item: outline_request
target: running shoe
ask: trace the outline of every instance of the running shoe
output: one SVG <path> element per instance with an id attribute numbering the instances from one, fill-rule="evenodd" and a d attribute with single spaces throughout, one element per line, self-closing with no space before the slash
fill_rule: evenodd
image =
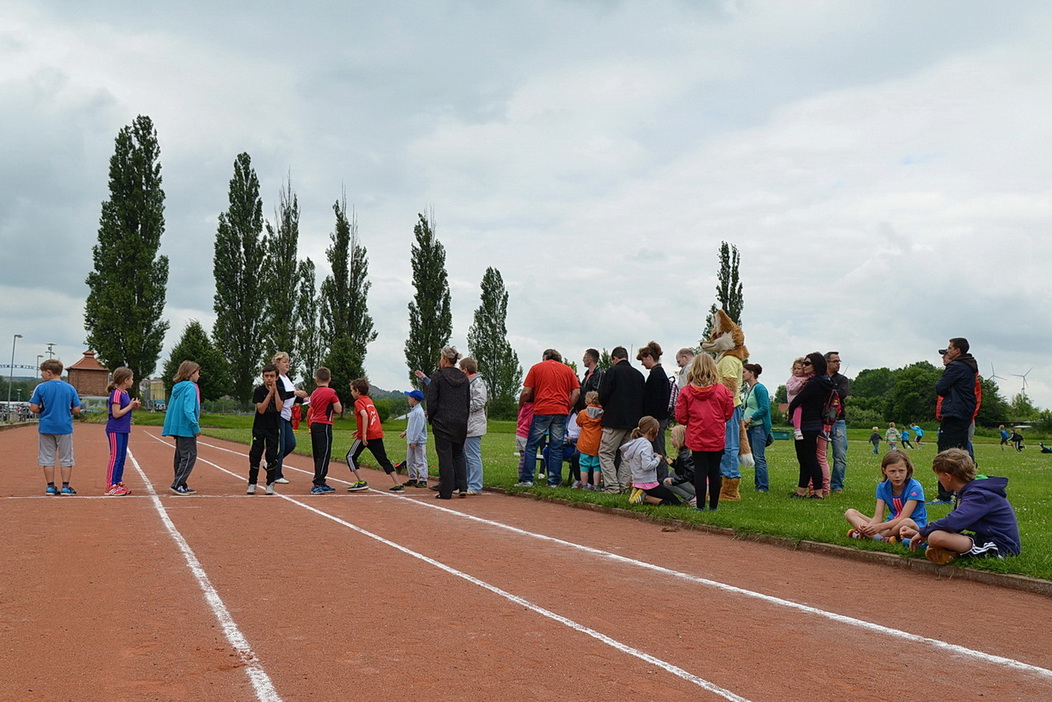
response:
<path id="1" fill-rule="evenodd" d="M 119 496 L 123 496 L 131 494 L 132 491 L 126 487 L 123 483 L 118 483 L 117 488 L 118 492 L 116 494 Z"/>
<path id="2" fill-rule="evenodd" d="M 411 479 L 403 483 L 403 487 L 413 487 L 413 488 L 417 487 L 417 482 L 415 479 Z"/>
<path id="3" fill-rule="evenodd" d="M 388 491 L 398 493 L 405 492 L 404 486 L 400 484 L 395 484 L 390 487 Z"/>
<path id="4" fill-rule="evenodd" d="M 248 484 L 247 488 L 246 493 L 247 494 L 251 495 L 256 493 L 257 485 L 255 484 Z"/>
<path id="5" fill-rule="evenodd" d="M 629 504 L 639 504 L 643 503 L 646 494 L 644 490 L 640 488 L 633 488 L 629 498 Z"/>
<path id="6" fill-rule="evenodd" d="M 516 487 L 534 487 L 534 482 L 530 481 L 520 481 L 513 486 Z"/>
<path id="7" fill-rule="evenodd" d="M 116 496 L 120 494 L 118 485 L 115 484 L 110 486 L 108 490 L 104 492 L 104 496 Z"/>
<path id="8" fill-rule="evenodd" d="M 275 494 L 274 483 L 271 483 L 266 485 L 265 494 L 267 495 L 271 495 Z"/>
<path id="9" fill-rule="evenodd" d="M 367 481 L 360 480 L 354 483 L 353 483 L 347 487 L 347 491 L 351 492 L 358 491 L 367 490 L 369 487 Z"/>
<path id="10" fill-rule="evenodd" d="M 326 485 L 321 486 L 316 486 L 312 487 L 311 492 L 312 495 L 322 495 L 327 494 L 330 492 L 334 492 L 334 489 Z"/>
<path id="11" fill-rule="evenodd" d="M 184 496 L 191 495 L 196 492 L 183 485 L 175 487 L 170 487 L 169 490 L 174 494 Z"/>
<path id="12" fill-rule="evenodd" d="M 861 534 L 858 530 L 851 528 L 847 533 L 847 537 L 854 539 L 859 539 L 863 536 Z"/>
<path id="13" fill-rule="evenodd" d="M 52 495 L 56 496 L 60 494 L 59 492 L 59 488 L 53 485 L 46 487 L 45 494 L 48 495 Z"/>
<path id="14" fill-rule="evenodd" d="M 289 482 L 286 478 L 282 477 L 277 479 L 274 482 L 278 484 L 288 484 Z"/>
<path id="15" fill-rule="evenodd" d="M 929 546 L 925 552 L 925 557 L 931 562 L 940 565 L 945 565 L 950 563 L 956 559 L 959 554 L 944 548 Z"/>
<path id="16" fill-rule="evenodd" d="M 74 496 L 78 494 L 71 486 L 65 486 L 60 489 L 60 494 L 66 496 Z"/>

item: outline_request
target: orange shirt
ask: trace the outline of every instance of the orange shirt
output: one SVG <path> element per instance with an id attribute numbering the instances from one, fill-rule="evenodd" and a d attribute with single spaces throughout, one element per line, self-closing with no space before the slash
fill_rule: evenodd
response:
<path id="1" fill-rule="evenodd" d="M 601 417 L 590 417 L 587 408 L 578 412 L 577 422 L 580 428 L 580 433 L 577 444 L 578 449 L 582 454 L 586 454 L 590 456 L 598 456 L 602 433 Z M 596 405 L 589 405 L 590 408 Z"/>
<path id="2" fill-rule="evenodd" d="M 570 414 L 569 394 L 580 386 L 579 381 L 571 368 L 561 362 L 549 359 L 536 364 L 530 368 L 523 385 L 533 389 L 534 415 L 545 415 Z"/>
<path id="3" fill-rule="evenodd" d="M 375 406 L 369 396 L 361 395 L 355 402 L 355 415 L 357 426 L 356 438 L 361 439 L 370 440 L 383 438 L 383 429 Z M 367 413 L 367 425 L 363 434 L 363 422 L 361 414 L 362 410 Z"/>

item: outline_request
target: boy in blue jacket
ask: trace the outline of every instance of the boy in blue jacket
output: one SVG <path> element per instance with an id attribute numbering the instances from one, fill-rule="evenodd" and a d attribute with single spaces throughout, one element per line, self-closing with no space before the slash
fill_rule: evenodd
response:
<path id="1" fill-rule="evenodd" d="M 928 544 L 925 554 L 929 561 L 945 565 L 960 556 L 991 556 L 1001 558 L 1007 555 L 1019 555 L 1021 551 L 1020 537 L 1015 513 L 1006 496 L 1007 478 L 991 477 L 977 480 L 975 465 L 966 451 L 959 449 L 948 449 L 938 454 L 933 460 L 932 468 L 943 488 L 957 493 L 957 503 L 954 510 L 945 517 L 917 529 L 903 527 L 902 536 L 911 540 L 909 546 L 914 552 L 925 540 Z"/>

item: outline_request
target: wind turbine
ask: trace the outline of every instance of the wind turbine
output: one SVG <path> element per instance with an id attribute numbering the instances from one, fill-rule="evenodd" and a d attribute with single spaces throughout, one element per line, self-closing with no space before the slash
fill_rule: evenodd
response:
<path id="1" fill-rule="evenodd" d="M 991 363 L 991 379 L 999 379 L 1003 380 L 1004 378 L 1000 376 L 996 375 L 995 366 Z"/>
<path id="2" fill-rule="evenodd" d="M 1032 367 L 1024 374 L 1012 374 L 1013 376 L 1022 378 L 1022 386 L 1021 393 L 1025 394 L 1028 386 L 1027 379 L 1028 374 L 1033 370 Z"/>

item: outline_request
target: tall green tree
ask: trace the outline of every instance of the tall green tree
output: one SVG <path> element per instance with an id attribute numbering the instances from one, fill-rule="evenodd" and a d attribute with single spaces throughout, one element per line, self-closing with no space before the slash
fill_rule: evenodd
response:
<path id="1" fill-rule="evenodd" d="M 296 307 L 296 339 L 293 355 L 300 360 L 303 371 L 303 386 L 308 392 L 314 389 L 313 373 L 321 364 L 321 360 L 324 355 L 324 347 L 320 322 L 321 301 L 317 290 L 315 265 L 311 259 L 307 258 L 299 264 L 299 295 Z"/>
<path id="2" fill-rule="evenodd" d="M 467 341 L 470 352 L 477 362 L 479 371 L 485 379 L 488 387 L 490 402 L 490 415 L 496 418 L 515 418 L 517 409 L 517 397 L 523 372 L 517 356 L 507 338 L 506 320 L 509 295 L 499 271 L 490 266 L 484 274 L 481 284 L 481 302 L 474 314 L 474 321 L 468 332 Z"/>
<path id="3" fill-rule="evenodd" d="M 715 315 L 718 309 L 723 308 L 734 322 L 740 325 L 743 306 L 742 284 L 739 279 L 739 269 L 740 257 L 736 246 L 730 245 L 726 242 L 722 242 L 720 249 L 720 266 L 716 291 L 719 305 L 713 304 L 707 317 L 703 339 L 708 339 L 712 332 Z"/>
<path id="4" fill-rule="evenodd" d="M 266 278 L 268 286 L 265 298 L 267 302 L 264 323 L 264 355 L 269 358 L 276 351 L 290 352 L 294 349 L 296 341 L 296 325 L 295 308 L 299 293 L 298 239 L 300 214 L 298 200 L 291 187 L 291 175 L 282 186 L 274 224 L 266 222 Z M 289 377 L 296 377 L 300 364 L 293 353 Z"/>
<path id="5" fill-rule="evenodd" d="M 348 381 L 365 375 L 364 362 L 368 344 L 377 337 L 372 318 L 368 313 L 367 298 L 371 284 L 368 280 L 368 262 L 366 248 L 360 243 L 356 215 L 348 219 L 346 197 L 332 205 L 337 221 L 331 236 L 331 244 L 326 253 L 332 273 L 322 283 L 321 293 L 325 332 L 325 342 L 329 350 L 324 363 L 333 374 L 335 388 L 343 401 L 350 400 Z"/>
<path id="6" fill-rule="evenodd" d="M 435 367 L 441 348 L 448 344 L 452 331 L 451 298 L 445 262 L 445 249 L 436 237 L 433 227 L 434 216 L 432 211 L 430 218 L 420 213 L 414 229 L 415 242 L 411 250 L 414 286 L 416 291 L 413 300 L 408 305 L 410 331 L 405 346 L 405 354 L 410 382 L 417 382 L 413 372 L 418 369 L 428 372 Z"/>
<path id="7" fill-rule="evenodd" d="M 163 380 L 167 395 L 170 396 L 173 385 L 173 378 L 180 364 L 187 360 L 199 363 L 201 370 L 198 386 L 203 400 L 213 400 L 218 399 L 229 393 L 230 385 L 227 360 L 222 351 L 214 345 L 200 322 L 196 320 L 190 320 L 185 328 L 181 338 L 173 348 L 164 366 Z"/>
<path id="8" fill-rule="evenodd" d="M 109 166 L 109 199 L 102 203 L 97 245 L 93 247 L 93 270 L 86 279 L 89 290 L 84 317 L 88 344 L 97 351 L 100 361 L 109 367 L 126 366 L 134 372 L 136 379 L 145 379 L 154 373 L 169 322 L 162 320 L 168 277 L 168 258 L 157 254 L 165 227 L 164 203 L 157 133 L 150 118 L 140 114 L 132 124 L 121 129 L 115 140 L 115 151 Z M 139 388 L 136 383 L 129 391 L 137 397 Z"/>
<path id="9" fill-rule="evenodd" d="M 220 214 L 214 249 L 213 267 L 215 282 L 214 310 L 217 314 L 214 329 L 214 343 L 228 360 L 234 396 L 244 405 L 250 403 L 254 380 L 258 373 L 263 348 L 264 322 L 262 312 L 267 297 L 276 286 L 267 285 L 264 270 L 266 251 L 263 240 L 263 206 L 259 191 L 259 181 L 248 153 L 241 153 L 235 158 L 233 178 L 229 181 L 229 210 Z"/>

